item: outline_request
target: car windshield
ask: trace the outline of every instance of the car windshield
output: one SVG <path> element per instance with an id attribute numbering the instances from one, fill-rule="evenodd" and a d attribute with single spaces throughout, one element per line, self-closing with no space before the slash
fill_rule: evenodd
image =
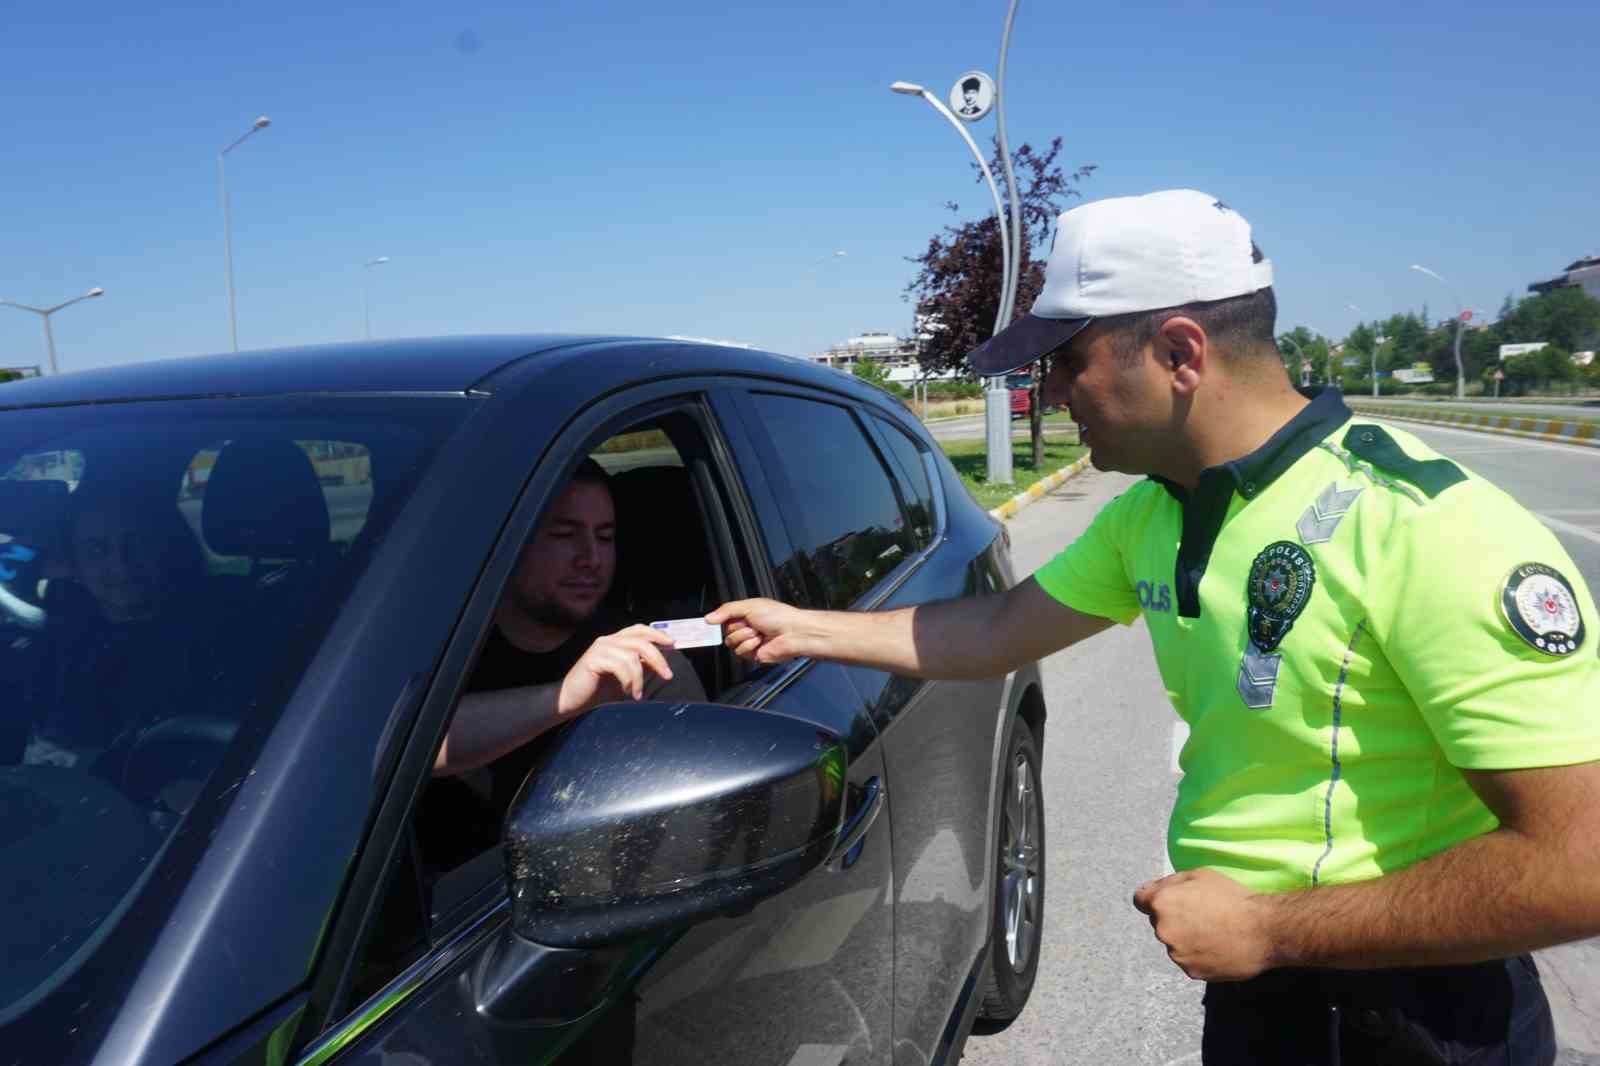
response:
<path id="1" fill-rule="evenodd" d="M 215 800 L 207 780 L 238 737 L 262 735 L 270 726 L 386 527 L 412 493 L 435 449 L 472 404 L 451 398 L 314 399 L 173 401 L 10 411 L 0 415 L 0 868 L 9 904 L 0 915 L 0 1023 L 24 1010 L 90 957 L 134 896 L 168 840 L 192 809 Z"/>

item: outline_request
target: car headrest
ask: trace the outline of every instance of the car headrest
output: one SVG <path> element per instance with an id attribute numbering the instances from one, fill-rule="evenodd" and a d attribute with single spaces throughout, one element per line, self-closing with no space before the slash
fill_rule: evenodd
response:
<path id="1" fill-rule="evenodd" d="M 711 570 L 707 543 L 688 470 L 673 466 L 652 466 L 632 469 L 610 476 L 610 486 L 617 515 L 617 572 L 612 599 L 618 606 L 641 606 L 697 595 L 709 583 Z"/>
<path id="2" fill-rule="evenodd" d="M 232 441 L 221 450 L 207 481 L 202 508 L 202 533 L 211 550 L 216 554 L 276 559 L 305 559 L 325 552 L 330 542 L 331 523 L 325 495 L 313 465 L 304 451 L 288 439 L 244 439 Z"/>

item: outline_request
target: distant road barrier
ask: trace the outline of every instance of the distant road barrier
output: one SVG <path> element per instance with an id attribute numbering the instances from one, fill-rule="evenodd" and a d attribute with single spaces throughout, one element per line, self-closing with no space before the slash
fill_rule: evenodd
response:
<path id="1" fill-rule="evenodd" d="M 1600 424 L 1553 419 L 1474 413 L 1462 411 L 1399 406 L 1364 404 L 1347 397 L 1346 402 L 1356 412 L 1373 417 L 1450 426 L 1463 429 L 1544 440 L 1562 443 L 1600 447 Z"/>

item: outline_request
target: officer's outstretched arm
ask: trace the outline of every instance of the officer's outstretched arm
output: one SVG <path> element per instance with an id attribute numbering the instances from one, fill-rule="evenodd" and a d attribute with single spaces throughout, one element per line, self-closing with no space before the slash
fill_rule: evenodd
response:
<path id="1" fill-rule="evenodd" d="M 903 675 L 935 679 L 976 679 L 1001 675 L 1108 628 L 1113 621 L 1071 609 L 1045 593 L 1031 577 L 1001 595 L 971 597 L 881 612 L 841 612 L 805 610 L 765 598 L 728 602 L 706 616 L 708 623 L 723 625 L 726 645 L 742 657 L 765 664 L 809 656 L 881 669 Z"/>

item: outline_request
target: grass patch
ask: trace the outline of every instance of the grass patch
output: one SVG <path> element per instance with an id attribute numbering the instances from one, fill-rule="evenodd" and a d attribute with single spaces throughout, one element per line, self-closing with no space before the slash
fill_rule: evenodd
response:
<path id="1" fill-rule="evenodd" d="M 1044 462 L 1036 469 L 1031 463 L 1031 443 L 1025 438 L 1013 442 L 1013 485 L 989 485 L 986 480 L 986 447 L 983 441 L 940 442 L 967 489 L 984 508 L 991 509 L 1083 455 L 1087 450 L 1077 443 L 1076 433 L 1066 434 L 1045 434 L 1044 441 Z"/>

